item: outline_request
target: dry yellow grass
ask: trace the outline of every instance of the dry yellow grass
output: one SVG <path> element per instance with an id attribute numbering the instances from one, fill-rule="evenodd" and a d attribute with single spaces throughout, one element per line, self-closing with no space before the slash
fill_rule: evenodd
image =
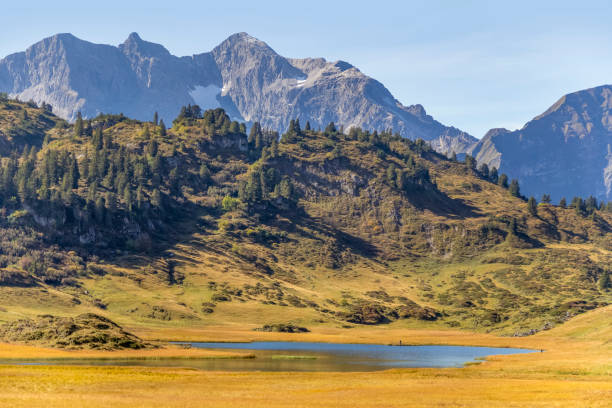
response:
<path id="1" fill-rule="evenodd" d="M 510 376 L 492 376 L 470 369 L 428 370 L 398 370 L 376 373 L 236 373 L 204 372 L 170 369 L 117 368 L 27 367 L 5 367 L 0 378 L 0 403 L 4 406 L 27 407 L 44 405 L 48 407 L 78 406 L 99 407 L 139 407 L 152 406 L 175 407 L 231 407 L 238 406 L 261 407 L 289 406 L 300 407 L 393 407 L 408 406 L 481 407 L 538 406 L 607 407 L 612 387 L 609 381 L 601 380 L 530 378 L 514 378 Z"/>
<path id="2" fill-rule="evenodd" d="M 249 354 L 244 352 L 216 351 L 192 348 L 188 349 L 177 346 L 168 346 L 158 349 L 130 350 L 105 351 L 93 350 L 65 350 L 23 345 L 0 343 L 0 360 L 25 359 L 139 359 L 152 359 L 185 358 L 189 359 L 206 358 L 236 358 L 249 357 Z"/>
<path id="3" fill-rule="evenodd" d="M 542 348 L 547 352 L 493 357 L 482 364 L 458 369 L 402 369 L 368 373 L 272 373 L 262 372 L 228 373 L 169 368 L 117 367 L 0 366 L 0 406 L 19 407 L 45 406 L 132 407 L 160 406 L 167 407 L 227 407 L 231 406 L 268 407 L 286 406 L 303 407 L 609 407 L 612 400 L 612 305 L 583 315 L 556 329 L 526 338 L 503 338 L 487 335 L 453 331 L 409 330 L 370 328 L 359 330 L 322 329 L 313 333 L 294 335 L 248 332 L 244 330 L 183 330 L 173 335 L 163 331 L 147 332 L 151 336 L 172 338 L 179 335 L 201 340 L 246 340 L 250 339 L 285 340 L 381 342 L 392 337 L 410 338 L 412 343 L 465 344 Z M 20 346 L 2 345 L 0 354 L 54 357 L 68 352 Z M 201 351 L 177 349 L 133 353 L 149 353 L 190 355 Z M 92 352 L 70 352 L 71 355 L 87 355 Z"/>

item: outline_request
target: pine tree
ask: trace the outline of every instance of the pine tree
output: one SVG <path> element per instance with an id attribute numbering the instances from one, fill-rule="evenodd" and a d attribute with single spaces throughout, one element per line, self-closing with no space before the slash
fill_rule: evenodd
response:
<path id="1" fill-rule="evenodd" d="M 157 110 L 154 114 L 153 122 L 154 126 L 158 126 L 159 116 Z"/>
<path id="2" fill-rule="evenodd" d="M 103 147 L 103 139 L 104 137 L 102 128 L 98 128 L 94 130 L 92 139 L 91 140 L 93 146 L 95 150 L 101 150 Z"/>
<path id="3" fill-rule="evenodd" d="M 141 209 L 144 201 L 144 194 L 142 185 L 139 184 L 136 191 L 136 207 L 139 209 Z"/>
<path id="4" fill-rule="evenodd" d="M 490 174 L 488 165 L 485 163 L 483 163 L 480 167 L 479 165 L 479 170 L 478 170 L 480 174 L 484 179 L 488 179 Z"/>
<path id="5" fill-rule="evenodd" d="M 117 203 L 115 194 L 111 192 L 110 192 L 106 194 L 106 216 L 105 220 L 106 224 L 109 228 L 113 226 L 113 217 L 117 209 Z"/>
<path id="6" fill-rule="evenodd" d="M 512 179 L 512 180 L 508 189 L 511 196 L 518 197 L 520 197 L 520 189 L 519 184 L 517 179 Z"/>
<path id="7" fill-rule="evenodd" d="M 527 206 L 529 213 L 533 216 L 537 216 L 537 203 L 534 197 L 532 196 L 531 196 L 528 201 Z"/>
<path id="8" fill-rule="evenodd" d="M 261 126 L 259 122 L 255 122 L 251 128 L 251 129 L 249 133 L 248 140 L 249 145 L 253 147 L 255 146 L 255 142 L 258 136 L 262 133 Z"/>
<path id="9" fill-rule="evenodd" d="M 497 184 L 499 179 L 498 170 L 494 165 L 490 170 L 489 175 L 489 180 L 493 183 Z"/>
<path id="10" fill-rule="evenodd" d="M 498 181 L 498 185 L 502 187 L 507 189 L 509 187 L 508 182 L 508 178 L 506 174 L 504 173 L 502 173 L 499 177 Z"/>
<path id="11" fill-rule="evenodd" d="M 127 211 L 131 213 L 133 210 L 133 198 L 131 189 L 129 184 L 125 186 L 123 194 L 123 197 Z"/>
<path id="12" fill-rule="evenodd" d="M 88 191 L 87 200 L 89 202 L 94 202 L 94 204 L 97 200 L 97 190 L 98 186 L 97 181 L 93 181 L 88 187 Z"/>
<path id="13" fill-rule="evenodd" d="M 159 123 L 159 132 L 160 136 L 165 137 L 167 133 L 166 127 L 164 123 L 163 118 Z"/>
<path id="14" fill-rule="evenodd" d="M 232 121 L 229 127 L 229 133 L 235 134 L 240 133 L 240 126 L 238 122 L 234 121 Z"/>
<path id="15" fill-rule="evenodd" d="M 567 204 L 566 198 L 564 197 L 562 197 L 559 202 L 559 206 L 562 208 L 566 208 Z"/>
<path id="16" fill-rule="evenodd" d="M 112 137 L 110 133 L 106 133 L 104 134 L 103 135 L 103 149 L 108 150 L 112 149 L 113 145 L 113 142 Z"/>
<path id="17" fill-rule="evenodd" d="M 476 161 L 474 157 L 468 154 L 466 154 L 465 159 L 465 164 L 468 169 L 472 169 L 472 170 L 476 169 Z"/>
<path id="18" fill-rule="evenodd" d="M 324 134 L 325 132 L 325 135 L 329 136 L 337 133 L 337 129 L 334 123 L 335 122 L 330 122 L 325 129 Z M 376 134 L 376 131 L 375 132 Z"/>
<path id="19" fill-rule="evenodd" d="M 158 151 L 159 147 L 157 140 L 153 139 L 152 139 L 147 146 L 147 154 L 151 157 L 155 157 L 158 155 Z"/>
<path id="20" fill-rule="evenodd" d="M 284 198 L 289 200 L 293 200 L 294 198 L 294 189 L 293 185 L 289 179 L 290 178 L 284 177 L 279 184 L 279 194 Z"/>
<path id="21" fill-rule="evenodd" d="M 78 111 L 77 116 L 75 123 L 74 130 L 74 136 L 77 137 L 81 136 L 83 133 L 84 128 L 83 127 L 83 120 L 82 115 L 80 111 Z"/>
<path id="22" fill-rule="evenodd" d="M 72 162 L 72 166 L 70 170 L 69 171 L 69 176 L 71 184 L 71 188 L 76 189 L 78 188 L 78 183 L 80 178 L 80 174 L 79 170 L 78 163 L 76 156 L 73 156 L 71 162 Z"/>
<path id="23" fill-rule="evenodd" d="M 386 178 L 387 184 L 391 186 L 392 187 L 396 187 L 396 182 L 395 184 L 396 176 L 396 168 L 394 164 L 392 163 L 387 169 L 386 174 Z"/>
<path id="24" fill-rule="evenodd" d="M 255 148 L 256 150 L 260 150 L 262 149 L 264 145 L 263 138 L 263 134 L 260 132 L 256 134 L 255 141 Z"/>
<path id="25" fill-rule="evenodd" d="M 279 146 L 277 141 L 275 140 L 274 139 L 271 145 L 271 150 L 270 154 L 272 158 L 275 158 L 279 156 Z"/>
<path id="26" fill-rule="evenodd" d="M 305 129 L 305 131 L 309 131 L 311 130 L 311 126 L 309 121 L 307 121 L 305 125 L 304 131 Z"/>
<path id="27" fill-rule="evenodd" d="M 99 224 L 103 224 L 106 218 L 106 205 L 105 201 L 103 197 L 99 196 L 96 200 L 95 205 L 95 218 L 97 223 Z"/>

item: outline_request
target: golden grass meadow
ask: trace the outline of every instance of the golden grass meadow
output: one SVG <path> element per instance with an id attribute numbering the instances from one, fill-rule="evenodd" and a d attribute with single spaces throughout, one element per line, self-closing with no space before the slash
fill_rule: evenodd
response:
<path id="1" fill-rule="evenodd" d="M 243 330 L 219 329 L 174 331 L 173 337 L 164 332 L 143 331 L 138 334 L 153 339 L 178 337 L 182 339 L 219 341 L 282 340 L 383 343 L 398 337 L 411 344 L 451 344 L 533 348 L 545 351 L 526 354 L 490 357 L 480 364 L 471 364 L 461 368 L 427 369 L 423 368 L 397 369 L 375 372 L 334 373 L 304 372 L 215 372 L 181 368 L 74 366 L 43 366 L 11 365 L 7 358 L 160 358 L 164 357 L 185 358 L 237 357 L 246 354 L 169 347 L 157 350 L 101 352 L 91 351 L 66 351 L 5 344 L 0 345 L 0 357 L 4 361 L 0 369 L 0 406 L 15 407 L 45 406 L 128 407 L 160 406 L 169 407 L 278 407 L 283 406 L 306 407 L 555 407 L 609 407 L 612 397 L 612 307 L 608 306 L 576 317 L 563 326 L 526 338 L 513 338 L 446 330 L 419 330 L 370 328 L 356 329 L 317 329 L 305 334 L 259 333 Z"/>

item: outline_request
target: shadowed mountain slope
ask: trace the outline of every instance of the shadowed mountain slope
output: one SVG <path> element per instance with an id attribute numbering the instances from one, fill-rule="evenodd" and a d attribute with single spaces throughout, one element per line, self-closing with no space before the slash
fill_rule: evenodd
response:
<path id="1" fill-rule="evenodd" d="M 612 200 L 612 86 L 605 85 L 598 87 L 580 91 L 563 96 L 544 113 L 536 117 L 519 130 L 493 129 L 473 148 L 472 152 L 478 162 L 498 167 L 501 171 L 519 179 L 524 194 L 539 197 L 543 193 L 550 193 L 555 202 L 564 197 L 570 199 L 574 196 L 586 197 L 592 195 L 601 200 Z"/>

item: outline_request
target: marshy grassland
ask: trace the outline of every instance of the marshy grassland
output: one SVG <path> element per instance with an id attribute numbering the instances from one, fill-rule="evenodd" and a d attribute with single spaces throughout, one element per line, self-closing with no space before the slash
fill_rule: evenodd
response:
<path id="1" fill-rule="evenodd" d="M 182 368 L 55 366 L 7 365 L 6 358 L 46 358 L 127 357 L 142 358 L 183 357 L 187 358 L 238 357 L 239 353 L 169 347 L 157 350 L 143 350 L 104 352 L 90 351 L 65 351 L 4 344 L 0 346 L 0 357 L 6 361 L 0 368 L 0 405 L 15 407 L 45 406 L 130 407 L 158 406 L 171 407 L 226 407 L 233 406 L 266 407 L 288 406 L 301 407 L 404 407 L 608 407 L 612 397 L 612 307 L 608 306 L 583 314 L 556 328 L 527 337 L 515 338 L 448 330 L 383 329 L 379 327 L 347 329 L 313 329 L 311 333 L 295 334 L 254 332 L 245 330 L 219 329 L 174 331 L 174 335 L 186 340 L 280 340 L 390 343 L 392 339 L 402 339 L 405 344 L 454 344 L 541 349 L 545 352 L 489 357 L 483 363 L 459 368 L 429 369 L 394 369 L 385 371 L 361 373 L 269 372 L 213 372 Z M 172 337 L 169 332 L 148 330 L 137 333 L 149 340 Z"/>

